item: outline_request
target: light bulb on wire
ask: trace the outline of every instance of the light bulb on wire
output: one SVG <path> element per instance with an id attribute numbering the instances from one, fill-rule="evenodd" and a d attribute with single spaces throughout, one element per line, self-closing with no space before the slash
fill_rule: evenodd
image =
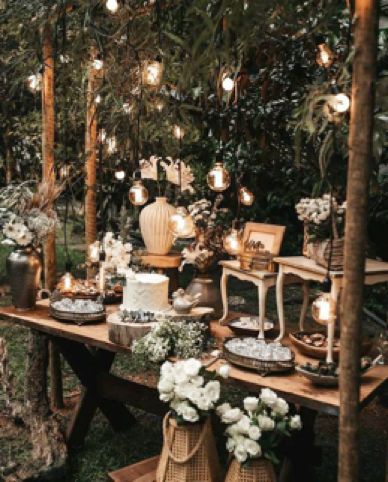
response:
<path id="1" fill-rule="evenodd" d="M 126 175 L 124 167 L 120 164 L 116 167 L 114 174 L 115 178 L 119 181 L 123 181 L 124 180 Z"/>
<path id="2" fill-rule="evenodd" d="M 312 315 L 315 321 L 321 324 L 325 325 L 329 323 L 331 319 L 330 308 L 331 307 L 330 300 L 330 293 L 322 293 L 312 304 Z"/>
<path id="3" fill-rule="evenodd" d="M 228 254 L 233 256 L 237 256 L 241 253 L 243 244 L 242 245 L 242 241 L 241 232 L 234 227 L 224 236 L 223 241 L 223 246 L 225 250 Z"/>
<path id="4" fill-rule="evenodd" d="M 102 99 L 100 94 L 97 94 L 95 97 L 94 101 L 96 105 L 99 105 L 101 103 Z"/>
<path id="5" fill-rule="evenodd" d="M 107 149 L 108 154 L 112 154 L 116 152 L 117 148 L 117 141 L 115 136 L 113 136 L 106 139 Z"/>
<path id="6" fill-rule="evenodd" d="M 225 75 L 222 81 L 222 86 L 223 90 L 227 92 L 231 92 L 233 89 L 235 85 L 235 84 L 234 80 L 230 77 Z"/>
<path id="7" fill-rule="evenodd" d="M 207 176 L 207 182 L 210 189 L 216 192 L 222 192 L 226 190 L 230 185 L 231 181 L 231 177 L 229 173 L 224 166 L 222 162 L 216 162 L 213 168 L 209 172 Z"/>
<path id="8" fill-rule="evenodd" d="M 250 206 L 254 203 L 255 198 L 254 194 L 246 187 L 240 187 L 238 195 L 239 195 L 239 200 L 242 205 L 246 206 Z"/>
<path id="9" fill-rule="evenodd" d="M 130 114 L 132 110 L 132 107 L 130 103 L 126 102 L 127 103 L 123 103 L 122 107 L 125 114 Z"/>
<path id="10" fill-rule="evenodd" d="M 164 69 L 163 63 L 158 58 L 152 61 L 146 61 L 143 66 L 142 73 L 142 79 L 144 84 L 153 87 L 158 87 L 161 82 Z"/>
<path id="11" fill-rule="evenodd" d="M 27 79 L 27 86 L 29 90 L 33 93 L 35 93 L 41 90 L 42 75 L 39 72 L 38 74 L 34 74 L 30 75 Z"/>
<path id="12" fill-rule="evenodd" d="M 119 8 L 119 4 L 117 0 L 107 0 L 106 3 L 106 7 L 111 13 L 115 13 L 117 12 Z"/>
<path id="13" fill-rule="evenodd" d="M 317 52 L 316 61 L 321 67 L 326 68 L 330 68 L 333 63 L 335 58 L 335 54 L 333 52 L 328 46 L 326 43 L 320 43 L 317 47 L 318 51 Z"/>
<path id="14" fill-rule="evenodd" d="M 173 133 L 174 137 L 178 139 L 182 139 L 183 138 L 185 134 L 185 130 L 180 126 L 176 124 L 173 127 Z"/>
<path id="15" fill-rule="evenodd" d="M 129 199 L 132 204 L 136 206 L 141 206 L 145 204 L 148 200 L 148 191 L 143 184 L 141 180 L 142 179 L 135 179 L 129 191 Z"/>
<path id="16" fill-rule="evenodd" d="M 93 68 L 96 70 L 102 70 L 103 68 L 104 63 L 102 59 L 96 58 L 95 58 L 92 63 Z"/>
<path id="17" fill-rule="evenodd" d="M 193 219 L 191 215 L 187 211 L 184 207 L 178 207 L 175 213 L 170 216 L 168 224 L 169 229 L 174 236 L 178 238 L 189 238 L 195 236 L 195 228 Z"/>
<path id="18" fill-rule="evenodd" d="M 350 100 L 348 96 L 344 93 L 339 93 L 337 94 L 332 96 L 328 102 L 329 102 L 331 108 L 335 111 L 339 113 L 344 113 L 348 111 L 350 106 Z"/>

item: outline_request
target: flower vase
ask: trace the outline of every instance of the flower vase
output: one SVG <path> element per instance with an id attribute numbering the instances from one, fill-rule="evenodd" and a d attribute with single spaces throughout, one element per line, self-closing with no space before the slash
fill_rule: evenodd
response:
<path id="1" fill-rule="evenodd" d="M 234 458 L 231 460 L 225 480 L 225 482 L 276 482 L 276 475 L 272 463 L 268 460 L 262 457 L 257 459 L 252 459 L 243 464 L 239 462 Z"/>
<path id="2" fill-rule="evenodd" d="M 208 307 L 214 309 L 214 318 L 221 318 L 223 311 L 221 295 L 218 281 L 217 283 L 208 273 L 197 273 L 194 277 L 186 289 L 186 294 L 193 296 L 200 294 L 199 302 L 199 306 L 204 307 Z"/>
<path id="3" fill-rule="evenodd" d="M 156 201 L 143 208 L 140 214 L 140 229 L 147 250 L 149 254 L 160 255 L 167 255 L 171 248 L 173 243 L 173 236 L 168 226 L 169 220 L 172 214 L 176 212 L 175 207 L 169 204 L 166 197 L 156 197 Z"/>
<path id="4" fill-rule="evenodd" d="M 18 248 L 7 257 L 6 264 L 7 273 L 10 285 L 12 298 L 12 302 L 16 309 L 21 310 L 28 310 L 35 307 L 37 294 L 42 270 L 42 263 L 39 254 L 32 248 Z"/>
<path id="5" fill-rule="evenodd" d="M 223 479 L 216 448 L 214 436 L 212 430 L 210 418 L 208 416 L 203 422 L 179 424 L 167 413 L 163 422 L 163 446 L 156 473 L 156 482 L 221 482 Z"/>

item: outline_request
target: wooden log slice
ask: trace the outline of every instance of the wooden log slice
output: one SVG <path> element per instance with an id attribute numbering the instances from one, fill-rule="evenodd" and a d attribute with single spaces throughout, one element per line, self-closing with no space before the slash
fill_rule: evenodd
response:
<path id="1" fill-rule="evenodd" d="M 141 338 L 145 335 L 155 326 L 156 322 L 141 323 L 129 322 L 125 322 L 121 321 L 117 313 L 113 313 L 107 318 L 108 332 L 109 336 L 109 340 L 114 343 L 125 346 L 131 346 L 134 340 Z"/>

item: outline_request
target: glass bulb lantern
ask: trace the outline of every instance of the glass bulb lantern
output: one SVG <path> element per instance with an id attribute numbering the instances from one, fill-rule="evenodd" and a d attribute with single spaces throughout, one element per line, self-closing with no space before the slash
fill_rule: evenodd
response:
<path id="1" fill-rule="evenodd" d="M 27 86 L 30 91 L 30 92 L 35 93 L 41 90 L 42 76 L 41 74 L 31 74 L 27 79 Z"/>
<path id="2" fill-rule="evenodd" d="M 235 228 L 232 228 L 228 234 L 223 238 L 223 246 L 225 250 L 228 254 L 233 256 L 237 256 L 241 253 L 242 249 L 242 240 L 240 231 Z"/>
<path id="3" fill-rule="evenodd" d="M 173 133 L 174 137 L 178 139 L 182 139 L 183 138 L 185 134 L 185 130 L 180 126 L 178 125 L 174 125 L 173 128 Z"/>
<path id="4" fill-rule="evenodd" d="M 187 211 L 184 207 L 178 207 L 175 213 L 171 215 L 168 223 L 169 229 L 175 237 L 180 238 L 189 238 L 195 236 L 195 228 L 193 219 L 191 215 Z"/>
<path id="5" fill-rule="evenodd" d="M 242 186 L 239 190 L 239 200 L 242 205 L 246 206 L 250 206 L 254 203 L 255 198 L 254 194 L 247 188 Z"/>
<path id="6" fill-rule="evenodd" d="M 348 96 L 343 93 L 339 93 L 335 95 L 329 100 L 330 107 L 335 111 L 338 113 L 344 113 L 348 111 L 350 106 L 350 100 Z"/>
<path id="7" fill-rule="evenodd" d="M 152 87 L 158 87 L 160 84 L 162 79 L 164 68 L 163 63 L 156 59 L 156 60 L 144 62 L 142 73 L 142 80 L 145 85 Z"/>
<path id="8" fill-rule="evenodd" d="M 118 11 L 119 7 L 118 1 L 116 0 L 107 0 L 106 3 L 106 7 L 111 13 L 115 13 Z"/>
<path id="9" fill-rule="evenodd" d="M 119 181 L 123 181 L 125 178 L 126 173 L 125 172 L 124 168 L 120 165 L 118 166 L 117 166 L 115 171 L 114 173 L 115 179 Z"/>
<path id="10" fill-rule="evenodd" d="M 312 315 L 315 321 L 318 323 L 325 325 L 329 324 L 332 321 L 331 316 L 331 302 L 330 293 L 322 293 L 312 304 Z"/>
<path id="11" fill-rule="evenodd" d="M 104 65 L 103 60 L 97 58 L 92 61 L 92 67 L 96 70 L 102 70 Z"/>
<path id="12" fill-rule="evenodd" d="M 214 166 L 208 174 L 207 177 L 207 183 L 211 190 L 218 192 L 222 192 L 226 190 L 230 185 L 231 181 L 231 177 L 229 173 L 225 168 L 222 162 L 216 162 Z"/>
<path id="13" fill-rule="evenodd" d="M 235 84 L 234 80 L 230 77 L 225 75 L 222 81 L 222 86 L 223 90 L 227 92 L 231 92 L 233 89 L 235 85 Z"/>
<path id="14" fill-rule="evenodd" d="M 145 204 L 148 200 L 148 192 L 141 180 L 134 180 L 133 184 L 129 191 L 129 199 L 132 204 L 136 206 L 141 206 Z"/>
<path id="15" fill-rule="evenodd" d="M 317 64 L 322 67 L 325 68 L 329 68 L 333 64 L 335 56 L 333 52 L 328 46 L 326 43 L 323 43 L 319 44 L 317 48 L 318 48 L 316 59 Z"/>

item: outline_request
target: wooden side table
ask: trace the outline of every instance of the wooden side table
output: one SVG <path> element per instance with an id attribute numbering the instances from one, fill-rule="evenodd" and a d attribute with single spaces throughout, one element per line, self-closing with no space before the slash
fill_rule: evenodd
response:
<path id="1" fill-rule="evenodd" d="M 161 255 L 145 254 L 141 255 L 142 262 L 156 269 L 160 273 L 168 275 L 170 279 L 170 290 L 171 292 L 175 291 L 179 288 L 178 269 L 182 261 L 182 257 L 180 253 L 173 252 L 166 255 Z"/>
<path id="2" fill-rule="evenodd" d="M 304 280 L 304 296 L 303 307 L 300 319 L 300 329 L 303 330 L 305 317 L 309 301 L 309 282 L 314 281 L 322 283 L 327 275 L 327 269 L 318 265 L 312 260 L 303 256 L 295 256 L 293 257 L 278 257 L 273 260 L 279 265 L 279 271 L 277 281 L 276 290 L 277 306 L 280 328 L 279 340 L 283 338 L 285 334 L 285 322 L 283 296 L 283 288 L 286 276 L 292 275 Z M 365 285 L 371 285 L 381 283 L 388 282 L 388 263 L 375 260 L 367 259 L 365 269 Z M 331 311 L 337 313 L 338 300 L 343 281 L 343 271 L 330 271 L 329 276 L 332 282 L 330 295 L 332 304 Z M 329 323 L 327 329 L 328 345 L 327 362 L 333 362 L 333 343 L 335 327 L 335 323 Z"/>
<path id="3" fill-rule="evenodd" d="M 230 275 L 243 281 L 247 281 L 253 283 L 258 289 L 259 319 L 260 329 L 261 331 L 259 336 L 264 339 L 264 323 L 266 320 L 266 304 L 268 289 L 276 285 L 277 277 L 277 273 L 269 271 L 261 271 L 257 270 L 245 271 L 240 268 L 240 264 L 238 260 L 229 260 L 218 263 L 223 267 L 221 281 L 221 292 L 223 308 L 223 316 L 219 321 L 221 325 L 228 318 L 228 280 Z M 294 276 L 288 276 L 285 282 L 289 284 L 301 283 L 302 281 Z M 306 313 L 308 305 L 308 301 L 304 301 L 302 313 L 303 318 Z"/>

